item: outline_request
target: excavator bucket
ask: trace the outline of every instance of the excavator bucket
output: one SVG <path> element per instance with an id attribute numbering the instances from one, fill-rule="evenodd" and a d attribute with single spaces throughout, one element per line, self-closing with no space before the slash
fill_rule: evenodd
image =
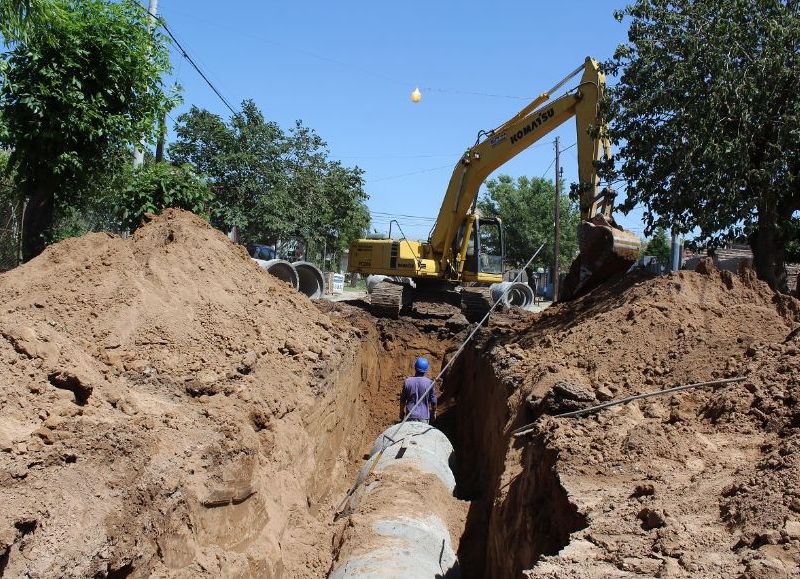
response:
<path id="1" fill-rule="evenodd" d="M 613 222 L 609 222 L 601 213 L 589 220 L 581 223 L 578 230 L 579 254 L 571 266 L 562 286 L 559 296 L 559 301 L 567 301 L 586 293 L 615 275 L 623 273 L 637 260 L 641 243 L 639 237 L 632 233 L 624 230 Z"/>

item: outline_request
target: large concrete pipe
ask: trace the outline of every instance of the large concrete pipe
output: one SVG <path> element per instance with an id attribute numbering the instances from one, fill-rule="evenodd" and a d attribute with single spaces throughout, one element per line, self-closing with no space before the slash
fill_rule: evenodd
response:
<path id="1" fill-rule="evenodd" d="M 292 263 L 296 270 L 299 280 L 299 291 L 312 299 L 318 299 L 322 298 L 325 292 L 325 285 L 323 273 L 316 265 L 306 261 L 300 261 Z"/>
<path id="2" fill-rule="evenodd" d="M 506 307 L 519 307 L 523 308 L 531 306 L 534 301 L 534 294 L 530 287 L 526 284 L 518 282 L 503 282 L 490 285 L 490 289 L 493 302 L 495 302 L 504 295 L 502 305 Z"/>
<path id="3" fill-rule="evenodd" d="M 439 430 L 421 422 L 407 422 L 395 434 L 396 426 L 392 426 L 377 438 L 368 459 L 358 474 L 359 489 L 352 495 L 348 506 L 350 518 L 339 541 L 336 560 L 329 579 L 408 577 L 458 577 L 458 563 L 447 522 L 453 520 L 453 513 L 465 514 L 465 504 L 453 497 L 455 481 L 451 467 L 453 448 L 446 436 Z"/>
<path id="4" fill-rule="evenodd" d="M 263 260 L 252 258 L 255 262 L 269 273 L 274 276 L 291 285 L 297 291 L 299 284 L 299 280 L 297 272 L 288 261 L 277 259 L 267 260 Z"/>

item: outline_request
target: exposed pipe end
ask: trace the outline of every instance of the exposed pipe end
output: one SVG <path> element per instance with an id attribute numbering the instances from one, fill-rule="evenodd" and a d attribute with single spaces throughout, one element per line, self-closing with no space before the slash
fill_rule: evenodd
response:
<path id="1" fill-rule="evenodd" d="M 298 273 L 289 261 L 277 259 L 269 260 L 263 260 L 250 258 L 270 274 L 291 285 L 293 289 L 297 290 L 299 286 L 299 280 Z"/>
<path id="2" fill-rule="evenodd" d="M 299 261 L 292 264 L 296 270 L 299 281 L 299 291 L 312 299 L 318 299 L 322 298 L 325 292 L 325 286 L 323 273 L 317 266 L 312 263 L 305 261 Z"/>
<path id="3" fill-rule="evenodd" d="M 493 301 L 497 301 L 505 293 L 502 303 L 503 307 L 518 307 L 525 308 L 531 306 L 534 301 L 534 294 L 532 289 L 526 284 L 518 282 L 503 282 L 494 284 L 490 288 Z"/>

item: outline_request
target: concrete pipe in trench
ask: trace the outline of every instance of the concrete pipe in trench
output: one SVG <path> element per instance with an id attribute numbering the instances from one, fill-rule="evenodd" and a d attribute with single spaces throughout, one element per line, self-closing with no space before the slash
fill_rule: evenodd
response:
<path id="1" fill-rule="evenodd" d="M 493 301 L 497 301 L 508 290 L 501 305 L 508 307 L 519 307 L 523 308 L 531 306 L 534 301 L 534 294 L 530 287 L 526 284 L 519 282 L 503 282 L 490 285 L 491 296 Z"/>
<path id="2" fill-rule="evenodd" d="M 351 498 L 348 507 L 351 518 L 342 535 L 330 579 L 405 577 L 459 577 L 458 563 L 447 525 L 448 513 L 457 510 L 459 501 L 453 495 L 455 481 L 452 470 L 453 448 L 446 436 L 435 428 L 420 422 L 406 422 L 395 435 L 396 425 L 389 428 L 376 439 L 368 459 L 358 474 L 359 487 Z M 394 443 L 388 438 L 389 434 L 395 437 Z"/>
<path id="3" fill-rule="evenodd" d="M 322 298 L 325 292 L 325 285 L 323 273 L 318 267 L 311 263 L 306 261 L 300 261 L 292 263 L 296 270 L 299 280 L 299 291 L 312 299 L 318 299 Z"/>
<path id="4" fill-rule="evenodd" d="M 299 286 L 298 272 L 294 268 L 288 261 L 277 259 L 267 260 L 263 260 L 252 258 L 256 263 L 270 274 L 291 285 L 296 291 Z"/>

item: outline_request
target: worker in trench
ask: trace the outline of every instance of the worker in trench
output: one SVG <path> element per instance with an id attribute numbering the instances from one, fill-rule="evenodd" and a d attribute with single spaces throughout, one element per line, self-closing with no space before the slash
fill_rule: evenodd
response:
<path id="1" fill-rule="evenodd" d="M 418 357 L 414 363 L 415 376 L 405 379 L 400 399 L 400 420 L 402 421 L 406 414 L 410 413 L 409 420 L 423 422 L 427 424 L 436 418 L 437 399 L 435 392 L 435 388 L 431 387 L 433 381 L 426 376 L 429 366 L 429 361 L 424 357 Z"/>

